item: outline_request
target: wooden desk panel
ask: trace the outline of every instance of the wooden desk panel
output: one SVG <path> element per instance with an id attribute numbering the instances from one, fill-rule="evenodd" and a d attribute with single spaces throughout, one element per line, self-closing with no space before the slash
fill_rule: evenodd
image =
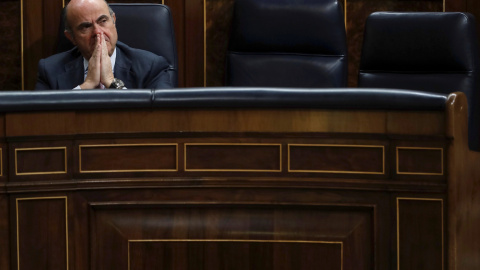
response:
<path id="1" fill-rule="evenodd" d="M 146 269 L 159 267 L 169 269 L 238 269 L 316 269 L 320 265 L 328 269 L 461 269 L 477 269 L 480 263 L 473 254 L 480 252 L 480 197 L 478 189 L 480 178 L 480 154 L 467 149 L 466 101 L 463 95 L 451 95 L 446 112 L 418 112 L 307 110 L 146 110 L 59 112 L 58 123 L 53 122 L 56 113 L 6 113 L 2 150 L 6 172 L 0 187 L 0 248 L 0 266 L 10 269 L 29 269 L 28 265 L 34 265 L 41 269 Z M 35 198 L 63 198 L 40 203 Z M 38 226 L 29 223 L 24 220 L 38 221 Z"/>

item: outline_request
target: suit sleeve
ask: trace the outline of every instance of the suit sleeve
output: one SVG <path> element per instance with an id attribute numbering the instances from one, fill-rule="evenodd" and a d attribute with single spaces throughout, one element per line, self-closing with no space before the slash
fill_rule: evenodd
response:
<path id="1" fill-rule="evenodd" d="M 46 60 L 42 59 L 39 61 L 38 68 L 38 72 L 37 79 L 35 87 L 35 90 L 47 90 L 52 89 L 46 78 L 45 65 L 45 61 Z"/>
<path id="2" fill-rule="evenodd" d="M 173 88 L 174 86 L 173 79 L 168 71 L 172 69 L 164 57 L 157 57 L 153 62 L 151 67 L 149 79 L 147 83 L 144 88 L 149 89 L 156 89 Z"/>

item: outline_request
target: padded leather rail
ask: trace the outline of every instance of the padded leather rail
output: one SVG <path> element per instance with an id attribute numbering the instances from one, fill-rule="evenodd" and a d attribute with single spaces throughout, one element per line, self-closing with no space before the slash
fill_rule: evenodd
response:
<path id="1" fill-rule="evenodd" d="M 221 87 L 217 88 L 187 88 L 156 90 L 139 89 L 119 90 L 70 90 L 48 91 L 0 91 L 0 112 L 39 111 L 74 110 L 103 109 L 154 108 L 221 108 L 304 108 L 337 109 L 387 110 L 444 110 L 447 98 L 446 94 L 435 94 L 418 91 L 387 89 L 372 89 L 334 88 L 330 89 L 272 88 L 240 88 Z"/>
<path id="2" fill-rule="evenodd" d="M 24 91 L 0 91 L 0 112 L 38 111 L 76 110 L 101 109 L 116 109 L 139 108 L 150 108 L 153 95 L 152 90 L 68 90 Z"/>
<path id="3" fill-rule="evenodd" d="M 255 88 L 235 88 L 221 87 L 217 88 L 197 88 L 154 90 L 153 107 L 160 108 L 171 107 L 195 107 L 199 108 L 220 107 L 226 108 L 230 107 L 243 108 L 308 108 L 331 109 L 396 110 L 444 110 L 447 96 L 443 94 L 434 94 L 425 92 L 389 89 L 379 89 L 337 88 L 327 89 Z"/>

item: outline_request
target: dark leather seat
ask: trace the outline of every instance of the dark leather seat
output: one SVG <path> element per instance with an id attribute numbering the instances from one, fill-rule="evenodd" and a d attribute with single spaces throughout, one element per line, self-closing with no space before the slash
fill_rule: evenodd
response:
<path id="1" fill-rule="evenodd" d="M 426 13 L 416 12 L 405 13 L 391 12 L 378 12 L 370 15 L 366 23 L 358 82 L 359 87 L 368 88 L 395 88 L 417 90 L 446 94 L 457 91 L 463 92 L 467 95 L 469 110 L 469 148 L 480 151 L 480 136 L 479 57 L 475 18 L 469 13 L 430 12 Z"/>
<path id="2" fill-rule="evenodd" d="M 341 4 L 336 0 L 305 0 L 301 1 L 285 0 L 236 0 L 234 7 L 234 13 L 227 57 L 227 64 L 226 85 L 231 86 L 298 87 L 345 87 L 347 82 L 347 50 L 343 10 Z"/>
<path id="3" fill-rule="evenodd" d="M 119 40 L 132 47 L 149 51 L 166 58 L 170 65 L 169 73 L 176 87 L 178 84 L 178 69 L 176 43 L 175 39 L 173 23 L 170 10 L 167 6 L 159 4 L 109 4 L 112 9 L 115 13 L 117 20 L 116 24 Z M 73 48 L 73 46 L 64 35 L 64 30 L 63 13 L 59 31 L 59 42 L 57 51 L 60 52 Z"/>

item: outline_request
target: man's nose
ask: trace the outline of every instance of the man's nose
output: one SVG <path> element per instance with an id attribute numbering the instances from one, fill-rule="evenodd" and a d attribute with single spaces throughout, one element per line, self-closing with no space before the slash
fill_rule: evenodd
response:
<path id="1" fill-rule="evenodd" d="M 94 33 L 95 35 L 103 33 L 103 31 L 101 27 L 97 24 L 94 24 Z"/>

